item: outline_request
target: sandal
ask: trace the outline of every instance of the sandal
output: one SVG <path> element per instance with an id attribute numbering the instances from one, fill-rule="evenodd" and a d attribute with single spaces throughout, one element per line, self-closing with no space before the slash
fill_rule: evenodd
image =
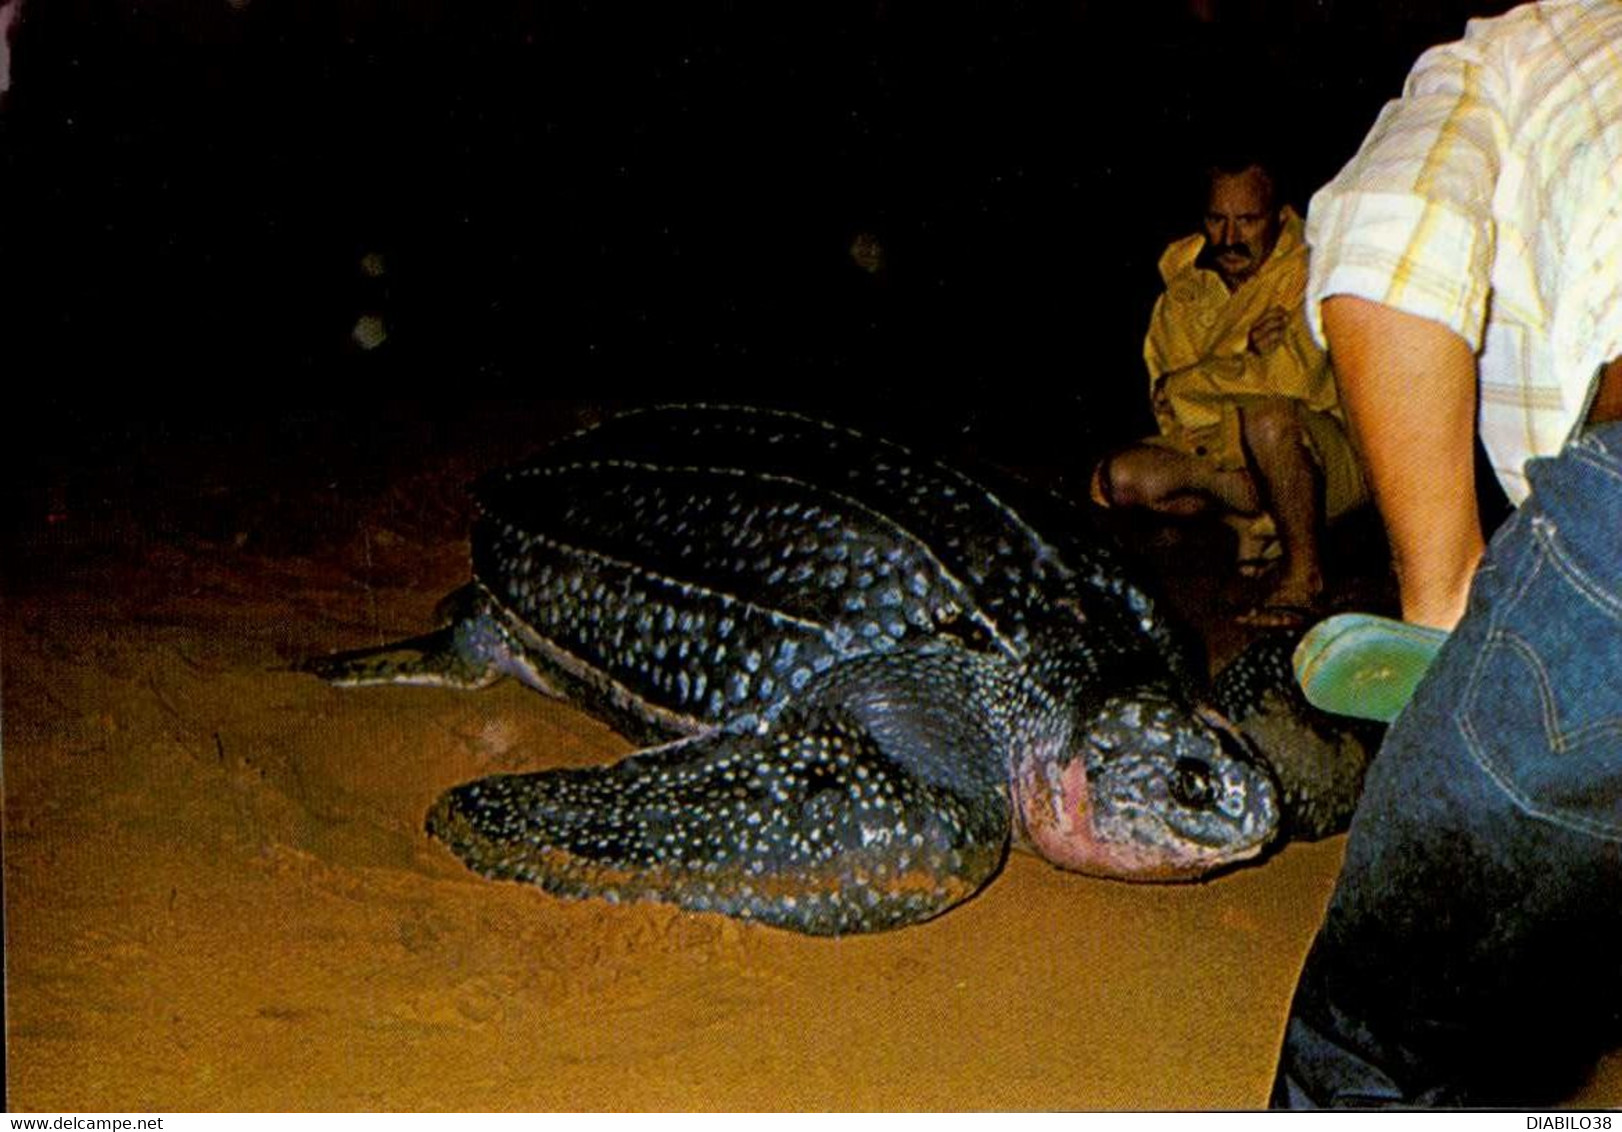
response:
<path id="1" fill-rule="evenodd" d="M 1259 518 L 1252 518 L 1232 523 L 1237 535 L 1237 552 L 1236 559 L 1238 575 L 1245 578 L 1256 578 L 1264 574 L 1282 559 L 1283 547 L 1271 519 L 1264 515 Z"/>
<path id="2" fill-rule="evenodd" d="M 1252 579 L 1261 577 L 1273 566 L 1279 562 L 1282 556 L 1282 550 L 1278 541 L 1274 540 L 1265 545 L 1263 552 L 1254 556 L 1238 558 L 1236 563 L 1239 576 Z"/>
<path id="3" fill-rule="evenodd" d="M 1321 607 L 1280 602 L 1264 602 L 1241 613 L 1235 619 L 1238 624 L 1252 628 L 1296 630 L 1303 630 L 1318 621 L 1323 615 Z"/>

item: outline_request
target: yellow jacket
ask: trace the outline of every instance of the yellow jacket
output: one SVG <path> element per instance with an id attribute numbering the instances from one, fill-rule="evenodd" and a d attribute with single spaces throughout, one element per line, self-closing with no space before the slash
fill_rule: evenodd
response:
<path id="1" fill-rule="evenodd" d="M 1286 206 L 1278 242 L 1259 270 L 1231 294 L 1217 273 L 1196 263 L 1206 241 L 1200 233 L 1171 243 L 1158 264 L 1166 288 L 1155 304 L 1143 353 L 1149 370 L 1152 406 L 1162 433 L 1179 447 L 1213 458 L 1222 467 L 1243 466 L 1236 399 L 1261 394 L 1301 399 L 1311 409 L 1344 419 L 1326 354 L 1314 343 L 1302 313 L 1309 255 L 1300 218 Z M 1292 314 L 1282 341 L 1264 355 L 1248 349 L 1250 329 L 1267 310 L 1277 306 Z"/>

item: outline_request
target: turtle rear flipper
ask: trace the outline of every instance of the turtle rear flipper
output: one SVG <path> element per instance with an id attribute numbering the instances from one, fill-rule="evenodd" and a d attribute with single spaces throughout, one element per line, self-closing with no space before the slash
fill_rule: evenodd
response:
<path id="1" fill-rule="evenodd" d="M 428 829 L 481 875 L 533 883 L 557 895 L 669 902 L 691 910 L 713 911 L 821 936 L 880 930 L 928 919 L 973 895 L 994 875 L 1006 854 L 1010 825 L 1007 797 L 995 789 L 929 783 L 886 754 L 877 738 L 851 715 L 838 710 L 800 715 L 767 734 L 719 731 L 640 752 L 612 766 L 493 777 L 458 786 L 442 796 L 428 817 Z"/>
<path id="2" fill-rule="evenodd" d="M 450 626 L 431 633 L 372 648 L 354 650 L 308 659 L 297 665 L 298 669 L 338 686 L 349 687 L 390 684 L 448 687 L 471 690 L 487 687 L 501 679 L 504 674 L 490 658 L 465 649 L 458 626 Z"/>
<path id="3" fill-rule="evenodd" d="M 510 675 L 545 694 L 559 695 L 554 683 L 521 649 L 515 649 L 477 587 L 467 587 L 450 595 L 440 606 L 440 618 L 449 622 L 444 628 L 377 647 L 347 651 L 305 660 L 297 668 L 333 684 L 345 687 L 396 684 L 475 690 L 485 688 Z"/>

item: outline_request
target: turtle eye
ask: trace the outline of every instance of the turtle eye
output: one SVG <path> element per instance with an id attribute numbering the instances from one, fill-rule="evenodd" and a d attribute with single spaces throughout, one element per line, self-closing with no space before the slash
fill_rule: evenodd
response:
<path id="1" fill-rule="evenodd" d="M 1194 809 L 1209 809 L 1215 804 L 1218 793 L 1211 766 L 1207 763 L 1194 758 L 1184 757 L 1177 760 L 1170 777 L 1169 785 L 1172 796 L 1178 803 Z"/>

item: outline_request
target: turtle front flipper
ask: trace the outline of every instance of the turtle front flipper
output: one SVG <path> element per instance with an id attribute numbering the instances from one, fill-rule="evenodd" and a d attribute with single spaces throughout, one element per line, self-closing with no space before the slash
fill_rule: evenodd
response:
<path id="1" fill-rule="evenodd" d="M 1281 789 L 1285 832 L 1294 840 L 1314 840 L 1346 831 L 1362 791 L 1363 777 L 1379 746 L 1385 727 L 1368 721 L 1326 713 L 1308 703 L 1297 682 L 1291 658 L 1301 634 L 1286 631 L 1269 633 L 1255 640 L 1217 675 L 1211 690 L 1212 705 L 1250 740 L 1273 769 Z"/>
<path id="2" fill-rule="evenodd" d="M 928 782 L 885 753 L 877 736 L 846 711 L 795 714 L 768 733 L 720 731 L 639 752 L 611 766 L 493 777 L 458 786 L 443 795 L 428 817 L 428 829 L 481 875 L 532 883 L 563 896 L 660 901 L 823 936 L 881 930 L 929 919 L 974 894 L 994 875 L 1006 854 L 1010 825 L 1007 798 L 996 789 Z"/>

